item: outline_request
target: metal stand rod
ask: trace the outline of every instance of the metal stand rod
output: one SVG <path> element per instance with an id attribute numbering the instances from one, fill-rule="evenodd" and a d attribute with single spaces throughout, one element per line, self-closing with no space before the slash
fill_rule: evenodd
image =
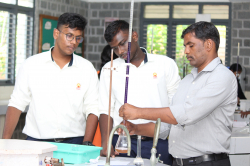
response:
<path id="1" fill-rule="evenodd" d="M 110 80 L 109 95 L 109 104 L 108 119 L 108 128 L 107 133 L 108 131 L 107 136 L 107 147 L 108 145 L 109 136 L 110 122 L 110 118 L 111 104 L 111 99 L 112 85 L 112 75 L 113 61 L 113 49 L 111 49 L 111 60 L 110 75 Z"/>

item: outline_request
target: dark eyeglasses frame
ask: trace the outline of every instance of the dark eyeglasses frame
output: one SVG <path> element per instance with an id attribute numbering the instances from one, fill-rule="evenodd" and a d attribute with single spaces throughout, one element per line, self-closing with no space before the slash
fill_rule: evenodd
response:
<path id="1" fill-rule="evenodd" d="M 58 29 L 57 28 L 58 31 L 66 35 L 66 39 L 69 41 L 71 41 L 75 39 L 76 38 L 76 41 L 78 43 L 81 43 L 83 42 L 83 38 L 81 35 L 80 40 L 79 42 L 78 41 L 78 39 L 77 38 L 79 38 L 74 36 L 74 35 L 70 33 L 66 34 L 61 31 Z M 73 38 L 71 40 L 67 38 L 69 38 L 68 34 L 69 35 L 73 35 Z"/>

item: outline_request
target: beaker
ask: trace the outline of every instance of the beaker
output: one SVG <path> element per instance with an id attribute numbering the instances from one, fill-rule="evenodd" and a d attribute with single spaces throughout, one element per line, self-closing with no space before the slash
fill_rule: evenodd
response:
<path id="1" fill-rule="evenodd" d="M 116 151 L 119 153 L 127 153 L 128 148 L 128 144 L 127 137 L 124 132 L 125 131 L 122 131 L 118 138 L 115 148 L 115 152 Z"/>

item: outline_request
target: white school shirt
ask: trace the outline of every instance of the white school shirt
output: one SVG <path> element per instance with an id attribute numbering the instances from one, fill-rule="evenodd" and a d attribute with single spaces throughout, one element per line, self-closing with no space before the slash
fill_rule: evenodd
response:
<path id="1" fill-rule="evenodd" d="M 162 55 L 149 54 L 144 48 L 141 48 L 146 55 L 144 60 L 138 68 L 132 64 L 131 65 L 129 71 L 128 99 L 127 103 L 131 104 L 137 107 L 150 108 L 156 108 L 167 107 L 171 104 L 172 98 L 176 91 L 178 87 L 180 81 L 180 77 L 178 73 L 178 68 L 176 64 L 172 59 Z M 126 68 L 125 59 L 118 58 L 113 61 L 113 66 L 115 69 L 113 72 L 112 88 L 111 101 L 111 116 L 114 121 L 113 126 L 117 126 L 121 123 L 123 119 L 119 115 L 119 108 L 124 104 L 125 86 L 126 72 Z M 110 73 L 110 70 L 106 69 L 110 67 L 110 61 L 102 69 L 100 80 L 99 93 L 99 114 L 108 114 Z M 169 132 L 171 126 L 166 123 L 161 123 L 160 138 L 164 139 L 168 136 Z M 128 120 L 135 124 L 143 124 L 156 121 L 145 120 L 143 119 L 136 120 Z"/>
<path id="2" fill-rule="evenodd" d="M 21 111 L 24 111 L 26 106 L 29 105 L 29 109 L 26 116 L 26 120 L 23 132 L 29 136 L 39 139 L 60 138 L 83 136 L 85 135 L 86 119 L 90 113 L 99 116 L 98 111 L 98 88 L 99 84 L 96 70 L 90 62 L 83 58 L 74 54 L 73 55 L 71 61 L 61 69 L 53 60 L 51 50 L 27 58 L 20 68 L 16 81 L 13 93 L 9 102 L 9 106 L 15 107 Z"/>

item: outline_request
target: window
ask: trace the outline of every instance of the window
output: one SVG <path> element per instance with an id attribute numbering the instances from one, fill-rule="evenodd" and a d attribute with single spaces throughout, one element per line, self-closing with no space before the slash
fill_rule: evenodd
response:
<path id="1" fill-rule="evenodd" d="M 146 6 L 145 7 L 144 17 L 146 18 L 156 18 L 154 17 L 161 18 L 169 18 L 169 5 L 148 5 Z"/>
<path id="2" fill-rule="evenodd" d="M 192 19 L 196 18 L 196 14 L 200 13 L 199 12 L 199 6 L 197 5 L 174 5 L 173 10 L 174 11 L 173 14 L 173 18 L 181 19 L 186 18 L 194 18 Z"/>
<path id="3" fill-rule="evenodd" d="M 195 22 L 196 14 L 211 14 L 211 21 L 217 28 L 220 34 L 220 46 L 218 51 L 218 55 L 221 60 L 223 64 L 228 66 L 230 63 L 230 39 L 231 33 L 230 29 L 231 23 L 231 16 L 230 12 L 231 4 L 229 3 L 203 3 L 199 2 L 195 3 L 193 2 L 187 3 L 183 2 L 175 3 L 154 3 L 149 3 L 142 3 L 141 8 L 143 13 L 140 24 L 142 31 L 140 31 L 140 42 L 143 47 L 147 48 L 148 52 L 152 52 L 155 54 L 161 54 L 173 58 L 176 62 L 179 69 L 179 74 L 182 78 L 191 71 L 193 67 L 189 64 L 184 53 L 183 39 L 181 39 L 181 35 L 183 30 L 185 29 L 191 24 Z M 163 7 L 166 14 L 163 16 L 161 11 Z"/>
<path id="4" fill-rule="evenodd" d="M 227 34 L 227 27 L 224 25 L 216 25 L 217 30 L 218 29 L 220 36 L 220 44 L 218 52 L 218 56 L 221 60 L 224 65 L 225 65 L 226 59 L 226 41 L 228 37 Z"/>
<path id="5" fill-rule="evenodd" d="M 146 46 L 147 50 L 154 54 L 166 55 L 167 41 L 167 25 L 155 24 L 151 24 L 147 26 L 147 39 Z"/>
<path id="6" fill-rule="evenodd" d="M 34 10 L 33 6 L 34 0 L 18 0 L 17 3 L 21 3 L 22 7 L 15 5 L 16 0 L 2 3 L 2 0 L 0 0 L 0 7 L 1 5 L 0 12 L 0 85 L 13 85 L 15 82 L 15 78 L 18 72 L 20 66 L 26 58 L 32 55 L 33 35 L 33 16 Z"/>
<path id="7" fill-rule="evenodd" d="M 214 19 L 229 19 L 229 6 L 227 5 L 204 5 L 203 8 L 203 14 L 211 14 L 211 18 Z"/>
<path id="8" fill-rule="evenodd" d="M 33 0 L 18 0 L 18 5 L 20 6 L 33 8 L 34 4 L 33 6 L 34 2 Z"/>
<path id="9" fill-rule="evenodd" d="M 11 4 L 15 5 L 16 4 L 16 0 L 0 0 L 0 3 L 4 3 Z"/>
<path id="10" fill-rule="evenodd" d="M 185 47 L 183 45 L 184 41 L 185 40 L 181 38 L 182 32 L 182 31 L 188 27 L 188 25 L 177 25 L 173 27 L 176 31 L 175 30 L 175 35 L 173 35 L 176 39 L 174 49 L 175 47 L 175 58 L 177 65 L 179 69 L 179 75 L 183 77 L 188 73 L 190 73 L 192 68 L 185 56 L 184 51 Z"/>

